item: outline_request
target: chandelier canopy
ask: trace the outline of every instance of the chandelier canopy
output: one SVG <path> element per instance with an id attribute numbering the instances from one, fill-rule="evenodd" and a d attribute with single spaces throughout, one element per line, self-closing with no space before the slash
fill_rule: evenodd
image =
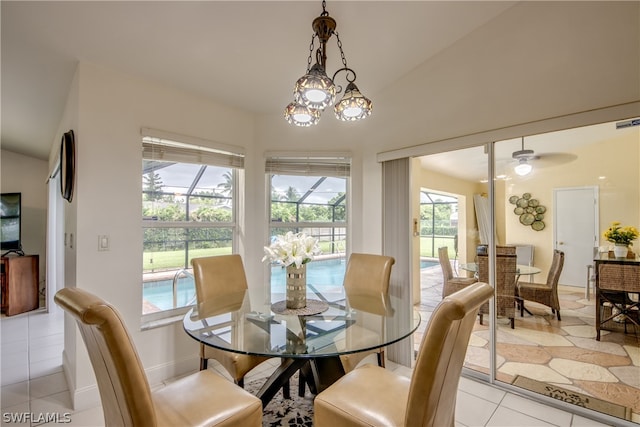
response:
<path id="1" fill-rule="evenodd" d="M 327 107 L 334 104 L 337 95 L 343 91 L 340 85 L 336 86 L 335 79 L 339 72 L 345 72 L 345 78 L 348 83 L 345 89 L 342 99 L 334 105 L 334 111 L 337 118 L 344 121 L 354 121 L 366 118 L 371 114 L 372 102 L 361 93 L 355 84 L 356 74 L 352 69 L 348 67 L 339 36 L 336 30 L 336 21 L 326 12 L 326 1 L 323 0 L 322 5 L 323 10 L 320 16 L 314 19 L 312 26 L 314 33 L 311 41 L 306 74 L 297 80 L 294 89 L 294 101 L 285 108 L 284 115 L 286 120 L 291 124 L 307 127 L 318 123 L 322 111 Z M 343 67 L 339 68 L 330 79 L 326 72 L 326 43 L 335 34 L 342 61 Z M 316 38 L 320 44 L 315 52 L 316 63 L 311 67 Z"/>

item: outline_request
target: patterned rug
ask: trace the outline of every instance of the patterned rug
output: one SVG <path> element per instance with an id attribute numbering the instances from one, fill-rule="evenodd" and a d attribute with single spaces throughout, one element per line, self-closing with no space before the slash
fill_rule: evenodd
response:
<path id="1" fill-rule="evenodd" d="M 267 427 L 288 426 L 313 427 L 313 397 L 307 389 L 305 397 L 298 397 L 298 375 L 296 374 L 290 380 L 291 399 L 283 399 L 282 390 L 280 390 L 263 410 L 263 426 Z M 264 379 L 250 381 L 245 384 L 245 389 L 254 394 L 258 391 L 266 379 Z"/>

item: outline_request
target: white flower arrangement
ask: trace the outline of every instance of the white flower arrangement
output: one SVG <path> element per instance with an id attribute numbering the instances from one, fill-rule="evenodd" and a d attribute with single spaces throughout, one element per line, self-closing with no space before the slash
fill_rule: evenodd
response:
<path id="1" fill-rule="evenodd" d="M 276 236 L 270 246 L 264 246 L 265 255 L 262 260 L 263 262 L 267 260 L 274 262 L 286 267 L 294 264 L 298 268 L 314 259 L 315 256 L 321 252 L 318 244 L 318 239 L 307 235 L 303 233 L 298 233 L 288 232 L 283 236 Z"/>

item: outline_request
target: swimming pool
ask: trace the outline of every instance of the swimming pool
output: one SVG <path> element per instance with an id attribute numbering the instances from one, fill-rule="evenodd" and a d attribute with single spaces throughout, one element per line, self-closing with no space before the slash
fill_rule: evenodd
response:
<path id="1" fill-rule="evenodd" d="M 330 259 L 313 261 L 307 264 L 307 283 L 315 286 L 318 290 L 322 290 L 322 287 L 330 287 L 342 285 L 346 268 L 346 263 L 344 258 L 339 258 L 335 259 Z M 286 269 L 276 265 L 271 267 L 271 289 L 272 293 L 285 293 L 285 279 Z"/>
<path id="2" fill-rule="evenodd" d="M 347 263 L 344 258 L 317 260 L 307 264 L 307 282 L 320 290 L 324 287 L 342 286 Z M 173 305 L 172 294 L 173 279 L 166 279 L 147 282 L 143 283 L 143 300 L 150 305 L 146 305 L 143 313 L 172 309 Z M 194 280 L 192 276 L 183 276 L 178 279 L 177 290 L 177 306 L 181 307 L 190 304 L 195 298 Z M 285 277 L 286 269 L 275 264 L 271 269 L 271 292 L 283 294 L 285 290 Z M 435 266 L 439 264 L 437 261 L 421 260 L 420 265 L 421 269 Z"/>

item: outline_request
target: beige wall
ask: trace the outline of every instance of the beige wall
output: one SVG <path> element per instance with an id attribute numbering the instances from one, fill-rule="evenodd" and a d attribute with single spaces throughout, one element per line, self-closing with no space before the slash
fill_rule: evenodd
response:
<path id="1" fill-rule="evenodd" d="M 551 263 L 553 244 L 553 190 L 557 188 L 592 186 L 599 187 L 599 214 L 600 246 L 609 244 L 602 238 L 602 234 L 612 221 L 619 221 L 625 225 L 640 226 L 640 201 L 639 170 L 640 140 L 637 132 L 622 138 L 617 138 L 572 151 L 577 157 L 573 162 L 534 170 L 529 177 L 510 180 L 506 186 L 503 201 L 496 204 L 504 214 L 507 243 L 526 243 L 535 245 L 535 265 L 543 269 L 541 276 L 545 278 Z M 507 200 L 512 195 L 520 195 L 528 191 L 547 208 L 544 220 L 546 227 L 541 231 L 535 231 L 520 224 L 517 216 L 513 214 L 513 206 Z M 556 147 L 557 151 L 563 151 L 561 147 Z"/>

